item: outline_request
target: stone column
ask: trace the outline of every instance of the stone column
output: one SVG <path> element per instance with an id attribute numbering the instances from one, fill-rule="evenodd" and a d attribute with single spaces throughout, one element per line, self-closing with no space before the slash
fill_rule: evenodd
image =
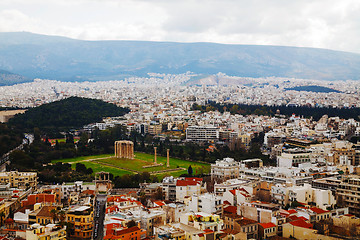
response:
<path id="1" fill-rule="evenodd" d="M 134 159 L 134 145 L 135 144 L 131 143 L 131 157 L 129 158 Z"/>
<path id="2" fill-rule="evenodd" d="M 169 153 L 170 149 L 167 149 L 167 167 L 170 167 L 169 158 Z"/>
<path id="3" fill-rule="evenodd" d="M 119 147 L 118 145 L 119 153 L 119 158 L 121 158 L 123 153 L 122 149 L 123 145 L 122 142 L 119 142 Z"/>
<path id="4" fill-rule="evenodd" d="M 154 161 L 156 165 L 157 163 L 157 147 L 154 147 Z"/>
<path id="5" fill-rule="evenodd" d="M 124 146 L 125 151 L 124 156 L 126 158 L 128 158 L 128 145 L 125 141 Z"/>
<path id="6" fill-rule="evenodd" d="M 131 159 L 131 146 L 130 142 L 127 142 L 127 159 Z"/>

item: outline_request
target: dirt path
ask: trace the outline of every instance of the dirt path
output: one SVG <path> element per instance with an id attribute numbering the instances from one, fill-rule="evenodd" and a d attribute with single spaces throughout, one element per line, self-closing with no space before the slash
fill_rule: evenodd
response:
<path id="1" fill-rule="evenodd" d="M 87 159 L 78 161 L 70 162 L 66 162 L 70 164 L 85 162 L 97 160 L 102 159 L 106 159 L 114 157 L 112 156 L 108 156 L 110 157 L 99 158 Z"/>

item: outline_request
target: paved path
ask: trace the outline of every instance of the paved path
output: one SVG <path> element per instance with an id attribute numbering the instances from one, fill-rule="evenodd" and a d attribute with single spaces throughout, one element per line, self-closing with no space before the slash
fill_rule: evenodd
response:
<path id="1" fill-rule="evenodd" d="M 97 161 L 99 159 L 94 159 L 96 160 L 92 160 L 92 162 L 98 163 L 98 164 L 107 166 L 117 168 L 123 170 L 129 171 L 135 173 L 142 173 L 139 171 L 133 170 L 128 168 L 120 167 L 119 166 L 107 163 L 105 163 Z"/>
<path id="2" fill-rule="evenodd" d="M 86 159 L 78 161 L 70 162 L 65 162 L 71 164 L 83 162 L 87 162 L 101 159 L 106 159 L 113 158 L 113 156 L 108 156 L 110 157 L 96 158 L 90 159 Z"/>

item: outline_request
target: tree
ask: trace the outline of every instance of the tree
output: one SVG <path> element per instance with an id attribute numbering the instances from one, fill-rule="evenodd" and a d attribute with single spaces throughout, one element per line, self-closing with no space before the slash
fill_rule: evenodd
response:
<path id="1" fill-rule="evenodd" d="M 58 210 L 54 208 L 54 210 L 53 208 L 50 212 L 51 217 L 52 216 L 53 223 L 57 222 L 59 219 L 59 211 Z"/>
<path id="2" fill-rule="evenodd" d="M 152 196 L 153 199 L 159 200 L 163 200 L 164 198 L 164 194 L 161 187 L 158 187 L 156 190 L 156 191 Z"/>
<path id="3" fill-rule="evenodd" d="M 304 206 L 296 200 L 290 203 L 292 204 L 290 206 L 293 208 L 300 207 Z"/>
<path id="4" fill-rule="evenodd" d="M 60 210 L 58 213 L 58 217 L 60 222 L 63 223 L 65 222 L 66 218 L 66 212 L 64 210 Z"/>
<path id="5" fill-rule="evenodd" d="M 137 226 L 135 221 L 133 220 L 132 220 L 128 222 L 127 221 L 126 226 L 129 228 L 136 226 Z"/>
<path id="6" fill-rule="evenodd" d="M 18 170 L 23 171 L 21 170 L 31 169 L 34 165 L 34 160 L 27 154 L 23 151 L 19 150 L 15 150 L 10 154 L 9 159 L 12 165 L 16 167 Z"/>
<path id="7" fill-rule="evenodd" d="M 87 169 L 85 165 L 81 163 L 76 163 L 76 171 L 80 173 L 86 173 L 87 171 Z"/>
<path id="8" fill-rule="evenodd" d="M 188 174 L 191 175 L 193 174 L 193 170 L 191 166 L 191 164 L 188 168 Z"/>

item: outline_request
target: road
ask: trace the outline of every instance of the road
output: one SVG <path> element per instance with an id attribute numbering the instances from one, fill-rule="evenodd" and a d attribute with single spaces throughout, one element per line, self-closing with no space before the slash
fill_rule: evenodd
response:
<path id="1" fill-rule="evenodd" d="M 96 240 L 100 240 L 104 238 L 104 223 L 105 213 L 106 201 L 107 195 L 105 194 L 102 195 L 100 194 L 96 196 L 96 197 L 94 209 L 94 220 L 93 239 Z"/>

